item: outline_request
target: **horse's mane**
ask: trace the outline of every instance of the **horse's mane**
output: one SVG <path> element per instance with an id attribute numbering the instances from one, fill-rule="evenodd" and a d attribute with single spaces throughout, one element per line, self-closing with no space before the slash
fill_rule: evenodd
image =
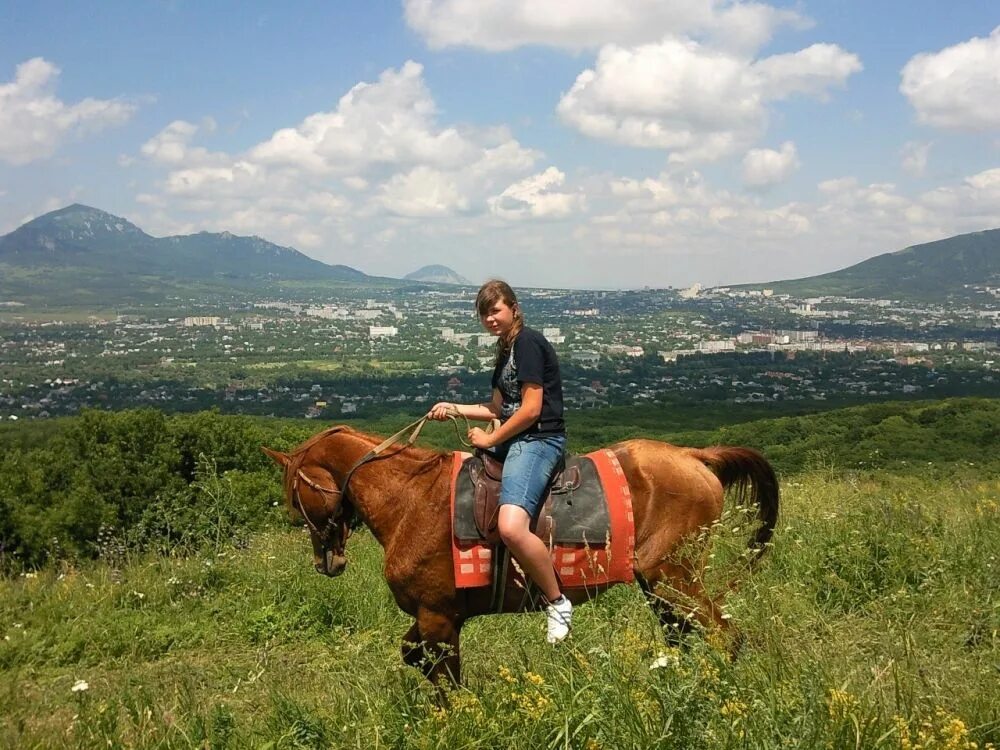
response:
<path id="1" fill-rule="evenodd" d="M 332 435 L 338 433 L 344 433 L 368 443 L 373 447 L 383 442 L 384 438 L 357 430 L 346 425 L 335 425 L 309 438 L 290 452 L 289 456 L 293 470 L 288 473 L 293 476 L 301 466 L 307 452 L 317 444 Z M 447 453 L 431 449 L 412 445 L 401 447 L 397 444 L 388 449 L 380 458 L 392 456 L 400 456 L 422 464 L 432 464 L 443 458 Z"/>
<path id="2" fill-rule="evenodd" d="M 317 443 L 334 433 L 344 431 L 354 431 L 345 425 L 336 425 L 312 436 L 292 450 L 288 455 L 292 458 L 298 458 Z"/>

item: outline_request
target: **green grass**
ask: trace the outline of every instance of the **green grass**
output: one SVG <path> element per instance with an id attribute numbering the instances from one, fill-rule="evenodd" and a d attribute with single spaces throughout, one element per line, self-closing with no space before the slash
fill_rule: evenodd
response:
<path id="1" fill-rule="evenodd" d="M 296 528 L 261 533 L 242 549 L 176 558 L 121 554 L 95 562 L 0 580 L 0 747 L 525 748 L 562 747 L 611 748 L 981 748 L 1000 739 L 1000 560 L 1000 482 L 889 476 L 852 475 L 816 470 L 784 480 L 783 513 L 770 555 L 727 606 L 747 638 L 741 656 L 730 662 L 709 638 L 693 638 L 683 650 L 669 649 L 636 589 L 621 587 L 577 610 L 573 640 L 558 649 L 545 646 L 540 615 L 486 617 L 467 624 L 462 642 L 465 685 L 442 707 L 421 675 L 398 659 L 399 640 L 409 623 L 393 602 L 381 577 L 381 551 L 367 532 L 352 539 L 346 575 L 331 581 L 312 572 L 307 538 Z M 740 513 L 733 512 L 718 530 L 709 582 L 725 580 L 747 533 Z"/>

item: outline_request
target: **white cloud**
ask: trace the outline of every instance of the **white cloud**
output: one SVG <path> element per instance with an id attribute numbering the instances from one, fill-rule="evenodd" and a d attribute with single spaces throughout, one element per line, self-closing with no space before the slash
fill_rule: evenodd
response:
<path id="1" fill-rule="evenodd" d="M 151 165 L 166 170 L 156 189 L 140 194 L 136 200 L 148 210 L 144 227 L 161 234 L 189 231 L 193 228 L 259 234 L 275 242 L 315 248 L 322 259 L 357 265 L 373 273 L 392 273 L 392 268 L 372 268 L 371 264 L 389 260 L 371 251 L 371 245 L 396 223 L 406 227 L 406 232 L 392 233 L 395 243 L 414 242 L 417 237 L 435 238 L 467 232 L 479 222 L 500 223 L 490 209 L 489 199 L 533 171 L 541 152 L 522 146 L 505 126 L 479 127 L 439 124 L 436 106 L 417 63 L 385 71 L 373 82 L 361 82 L 340 98 L 333 110 L 313 114 L 239 153 L 212 152 L 196 143 L 212 130 L 213 122 L 173 121 L 141 147 L 142 157 Z M 550 187 L 532 195 L 534 215 L 558 213 L 561 193 Z M 352 255 L 332 255 L 347 246 Z"/>
<path id="2" fill-rule="evenodd" d="M 572 0 L 404 0 L 406 22 L 432 47 L 467 46 L 493 51 L 507 50 L 526 45 L 544 45 L 576 51 L 597 48 L 608 43 L 635 45 L 657 42 L 666 36 L 685 35 L 711 40 L 716 46 L 745 50 L 755 50 L 768 41 L 776 29 L 783 25 L 805 27 L 809 22 L 796 12 L 756 2 L 741 3 L 722 0 Z"/>
<path id="3" fill-rule="evenodd" d="M 561 192 L 555 189 L 565 184 L 565 174 L 554 167 L 549 167 L 544 172 L 528 177 L 509 186 L 499 195 L 489 199 L 490 210 L 496 215 L 506 219 L 543 218 L 564 218 L 583 208 L 584 203 L 582 194 Z"/>
<path id="4" fill-rule="evenodd" d="M 782 99 L 794 93 L 822 96 L 830 86 L 843 84 L 847 77 L 861 68 L 858 58 L 834 45 L 817 45 L 793 54 L 773 56 L 756 62 L 688 40 L 667 39 L 659 43 L 630 48 L 608 45 L 601 50 L 594 69 L 583 70 L 557 107 L 562 120 L 589 136 L 635 146 L 670 150 L 672 162 L 714 160 L 748 147 L 765 131 L 768 117 L 767 101 Z"/>
<path id="5" fill-rule="evenodd" d="M 783 143 L 779 151 L 768 149 L 752 149 L 745 155 L 742 165 L 742 174 L 743 180 L 746 185 L 757 187 L 765 187 L 777 184 L 787 180 L 801 165 L 794 142 L 789 141 Z"/>
<path id="6" fill-rule="evenodd" d="M 210 132 L 215 130 L 215 121 L 207 117 L 201 127 L 187 121 L 177 120 L 171 123 L 141 146 L 141 152 L 145 157 L 161 164 L 174 165 L 185 164 L 189 165 L 207 163 L 213 161 L 226 160 L 223 155 L 212 156 L 206 149 L 200 147 L 190 148 L 190 142 L 199 131 Z"/>
<path id="7" fill-rule="evenodd" d="M 66 140 L 82 136 L 127 121 L 135 110 L 135 106 L 124 101 L 87 98 L 73 104 L 64 103 L 52 93 L 61 70 L 52 63 L 40 57 L 18 64 L 13 82 L 0 84 L 0 159 L 17 165 L 52 156 Z"/>
<path id="8" fill-rule="evenodd" d="M 443 216 L 468 208 L 468 201 L 461 193 L 452 177 L 440 171 L 424 166 L 420 166 L 404 174 L 397 174 L 382 187 L 381 203 L 390 212 L 401 216 L 414 217 L 428 217 Z"/>
<path id="9" fill-rule="evenodd" d="M 922 142 L 910 141 L 903 146 L 900 153 L 901 161 L 901 166 L 906 173 L 912 176 L 919 177 L 925 175 L 930 150 L 933 144 L 929 142 Z"/>
<path id="10" fill-rule="evenodd" d="M 810 95 L 825 99 L 829 88 L 835 86 L 843 86 L 850 75 L 860 72 L 863 68 L 859 58 L 833 44 L 815 44 L 794 53 L 774 55 L 756 62 L 753 66 L 754 70 L 760 77 L 759 85 L 764 96 L 769 99 L 780 100 L 794 94 Z"/>
<path id="11" fill-rule="evenodd" d="M 359 176 L 350 176 L 343 178 L 342 182 L 353 191 L 365 191 L 369 186 L 369 181 Z"/>
<path id="12" fill-rule="evenodd" d="M 423 80 L 421 64 L 408 60 L 399 70 L 390 69 L 383 72 L 376 83 L 359 83 L 340 99 L 335 110 L 313 114 L 296 127 L 280 129 L 268 140 L 251 149 L 250 158 L 262 164 L 294 167 L 318 173 L 351 173 L 370 164 L 422 164 L 445 168 L 454 168 L 473 159 L 477 151 L 476 144 L 454 126 L 440 129 L 435 126 L 436 106 Z"/>
<path id="13" fill-rule="evenodd" d="M 977 37 L 934 53 L 921 53 L 910 59 L 902 69 L 900 90 L 915 108 L 919 121 L 941 128 L 972 131 L 1000 128 L 1000 25 L 986 38 Z"/>

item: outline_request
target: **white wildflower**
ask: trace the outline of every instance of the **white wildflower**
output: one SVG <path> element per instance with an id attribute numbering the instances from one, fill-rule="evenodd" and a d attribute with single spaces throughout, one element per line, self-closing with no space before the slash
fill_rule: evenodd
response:
<path id="1" fill-rule="evenodd" d="M 89 683 L 84 680 L 77 680 L 71 688 L 72 692 L 81 692 L 89 690 Z"/>
<path id="2" fill-rule="evenodd" d="M 679 658 L 677 654 L 673 653 L 661 653 L 661 655 L 651 663 L 649 669 L 651 670 L 675 667 L 679 664 Z"/>

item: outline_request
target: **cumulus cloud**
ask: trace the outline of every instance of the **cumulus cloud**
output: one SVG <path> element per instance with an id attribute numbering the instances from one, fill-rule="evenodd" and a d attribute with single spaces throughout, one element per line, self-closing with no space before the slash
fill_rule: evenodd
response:
<path id="1" fill-rule="evenodd" d="M 726 0 L 677 0 L 669 3 L 658 0 L 480 0 L 404 0 L 405 14 L 408 25 L 421 35 L 431 47 L 466 46 L 492 51 L 508 50 L 526 45 L 543 45 L 576 51 L 597 48 L 605 44 L 637 45 L 659 41 L 666 36 L 684 35 L 710 39 L 716 46 L 753 51 L 768 41 L 779 26 L 786 25 L 804 27 L 810 22 L 796 12 L 756 2 L 733 2 Z"/>
<path id="2" fill-rule="evenodd" d="M 584 206 L 582 194 L 562 192 L 558 190 L 565 182 L 565 175 L 555 167 L 549 167 L 543 172 L 519 181 L 509 186 L 499 195 L 489 199 L 490 210 L 496 215 L 506 219 L 541 218 L 565 218 Z"/>
<path id="3" fill-rule="evenodd" d="M 920 121 L 941 128 L 972 131 L 988 130 L 1000 127 L 1000 25 L 986 38 L 977 37 L 936 52 L 919 54 L 910 59 L 902 69 L 900 89 L 914 108 Z"/>
<path id="4" fill-rule="evenodd" d="M 786 180 L 800 167 L 801 163 L 798 157 L 794 142 L 789 141 L 782 144 L 780 150 L 764 149 L 752 149 L 745 155 L 742 165 L 742 175 L 744 183 L 749 186 L 758 187 L 765 187 L 777 184 Z"/>
<path id="5" fill-rule="evenodd" d="M 474 222 L 500 222 L 489 201 L 534 170 L 541 153 L 518 143 L 506 126 L 476 127 L 440 123 L 437 108 L 418 63 L 408 62 L 397 69 L 385 70 L 375 81 L 357 83 L 328 111 L 317 112 L 238 153 L 210 151 L 198 143 L 215 125 L 209 119 L 197 124 L 182 120 L 171 122 L 142 146 L 141 155 L 148 164 L 165 170 L 155 189 L 146 191 L 136 198 L 148 210 L 144 226 L 159 234 L 205 229 L 259 234 L 279 243 L 317 248 L 319 257 L 356 264 L 372 272 L 392 273 L 392 269 L 370 267 L 380 257 L 373 249 L 391 241 L 414 243 L 419 236 L 431 238 L 467 231 Z M 559 212 L 563 194 L 552 184 L 527 195 L 533 205 L 524 218 L 545 218 Z M 327 255 L 347 246 L 353 255 Z M 397 233 L 396 225 L 408 227 Z"/>
<path id="6" fill-rule="evenodd" d="M 39 56 L 17 65 L 14 80 L 0 85 L 0 159 L 17 165 L 52 156 L 66 140 L 83 136 L 127 121 L 135 111 L 135 105 L 123 101 L 86 98 L 74 104 L 66 104 L 52 93 L 61 70 L 55 65 Z"/>
<path id="7" fill-rule="evenodd" d="M 816 45 L 796 53 L 772 56 L 755 62 L 745 57 L 711 48 L 692 40 L 667 39 L 659 43 L 629 48 L 611 45 L 602 48 L 594 68 L 583 71 L 559 103 L 557 110 L 563 121 L 589 136 L 633 146 L 670 150 L 672 162 L 710 161 L 747 148 L 765 131 L 769 112 L 765 104 L 797 93 L 822 97 L 830 86 L 839 85 L 862 67 L 858 58 L 834 45 Z"/>
<path id="8" fill-rule="evenodd" d="M 435 126 L 436 107 L 423 79 L 423 66 L 408 60 L 399 70 L 390 69 L 383 72 L 376 83 L 360 82 L 340 99 L 335 110 L 313 114 L 296 127 L 282 129 L 250 151 L 251 158 L 263 164 L 294 167 L 319 173 L 350 172 L 374 163 L 395 164 L 422 164 L 451 169 L 475 157 L 477 145 L 455 127 L 439 128 Z"/>
<path id="9" fill-rule="evenodd" d="M 905 144 L 901 150 L 900 155 L 902 168 L 907 174 L 917 177 L 923 176 L 926 171 L 929 155 L 933 143 L 927 142 L 922 142 L 910 141 Z"/>
<path id="10" fill-rule="evenodd" d="M 843 86 L 849 76 L 861 71 L 863 67 L 858 56 L 845 51 L 836 45 L 819 43 L 794 53 L 780 54 L 763 59 L 753 64 L 754 71 L 760 78 L 760 84 L 767 98 L 777 100 L 786 98 L 793 94 L 809 95 L 825 99 L 829 88 L 836 86 Z"/>
<path id="11" fill-rule="evenodd" d="M 211 155 L 207 149 L 199 147 L 191 148 L 190 141 L 200 132 L 212 132 L 215 128 L 214 120 L 207 118 L 201 126 L 182 120 L 173 121 L 141 147 L 141 153 L 147 158 L 159 163 L 168 165 L 189 164 L 199 164 L 225 160 L 224 155 Z"/>
<path id="12" fill-rule="evenodd" d="M 381 203 L 392 213 L 402 216 L 415 217 L 430 217 L 447 215 L 459 210 L 468 209 L 468 200 L 461 193 L 454 179 L 449 175 L 426 166 L 419 166 L 404 174 L 397 174 L 382 187 Z"/>

